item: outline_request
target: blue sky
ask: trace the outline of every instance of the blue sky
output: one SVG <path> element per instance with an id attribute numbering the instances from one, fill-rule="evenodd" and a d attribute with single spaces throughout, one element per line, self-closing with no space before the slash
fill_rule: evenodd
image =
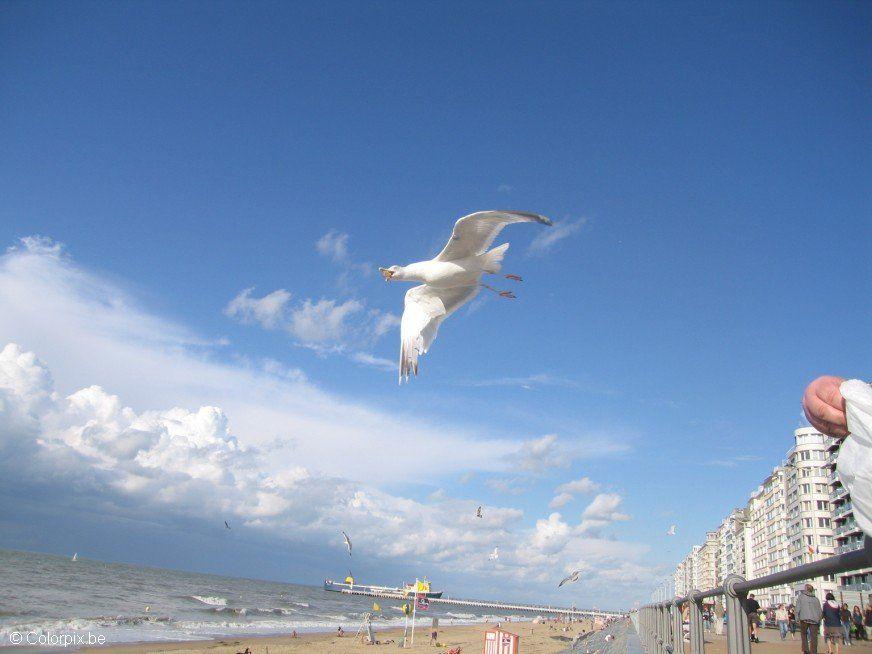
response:
<path id="1" fill-rule="evenodd" d="M 586 4 L 194 3 L 5 3 L 0 10 L 0 89 L 0 243 L 11 248 L 0 267 L 0 340 L 37 355 L 39 364 L 9 350 L 5 392 L 17 396 L 27 421 L 5 415 L 6 455 L 47 435 L 70 450 L 88 483 L 75 494 L 7 467 L 0 491 L 18 508 L 3 521 L 0 545 L 66 552 L 70 544 L 47 526 L 62 521 L 94 556 L 316 583 L 343 564 L 337 530 L 351 501 L 361 550 L 374 553 L 358 565 L 373 580 L 425 571 L 456 593 L 509 592 L 521 597 L 616 605 L 634 599 L 750 492 L 789 448 L 803 385 L 818 373 L 869 377 L 870 209 L 870 7 L 860 4 Z M 515 303 L 486 298 L 446 321 L 417 381 L 401 388 L 383 360 L 395 361 L 399 337 L 389 318 L 401 312 L 403 287 L 381 283 L 375 267 L 427 258 L 440 250 L 456 218 L 474 210 L 507 207 L 539 212 L 556 220 L 549 242 L 539 226 L 511 225 L 500 238 L 512 243 L 504 268 L 523 277 Z M 94 468 L 100 448 L 141 431 L 166 434 L 170 424 L 209 431 L 214 464 L 250 481 L 250 496 L 189 487 L 170 497 L 107 481 L 106 470 L 128 470 L 124 453 Z M 102 445 L 83 445 L 84 414 L 62 398 L 94 384 L 105 390 L 88 404 L 105 429 Z M 266 320 L 227 306 L 247 288 L 255 301 L 282 288 L 288 293 Z M 230 546 L 208 526 L 227 512 L 251 531 Z M 491 531 L 451 519 L 479 502 L 495 509 Z M 578 563 L 590 581 L 560 596 L 550 582 Z M 548 507 L 559 485 L 586 477 L 594 484 L 557 508 Z M 274 513 L 252 500 L 279 477 L 283 503 Z M 304 528 L 286 513 L 309 492 L 318 508 Z M 262 452 L 266 464 L 227 456 L 231 437 Z M 393 520 L 410 540 L 395 550 L 379 520 Z M 193 418 L 201 406 L 219 406 L 229 426 Z M 314 343 L 307 328 L 335 319 L 333 337 Z M 170 548 L 138 548 L 143 531 L 162 534 Z M 100 409 L 111 395 L 139 417 Z M 486 554 L 496 544 L 506 553 L 500 566 L 487 567 Z M 198 492 L 224 499 L 196 511 Z M 198 483 L 227 483 L 212 469 Z M 460 564 L 482 554 L 474 576 Z M 676 539 L 663 534 L 672 521 L 679 524 Z M 166 417 L 174 406 L 192 415 Z"/>

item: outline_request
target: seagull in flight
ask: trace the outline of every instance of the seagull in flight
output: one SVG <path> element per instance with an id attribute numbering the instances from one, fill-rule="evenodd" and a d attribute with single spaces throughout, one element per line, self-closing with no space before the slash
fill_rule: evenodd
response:
<path id="1" fill-rule="evenodd" d="M 581 570 L 575 570 L 570 574 L 559 582 L 558 588 L 562 587 L 565 583 L 574 583 L 578 581 Z"/>
<path id="2" fill-rule="evenodd" d="M 352 554 L 352 545 L 351 541 L 346 532 L 342 531 L 343 539 L 349 555 L 350 557 Z"/>
<path id="3" fill-rule="evenodd" d="M 483 513 L 482 506 L 478 506 L 476 513 L 476 517 L 479 518 L 483 518 Z"/>
<path id="4" fill-rule="evenodd" d="M 511 291 L 501 291 L 481 282 L 482 274 L 498 274 L 509 243 L 488 250 L 501 230 L 509 223 L 530 222 L 548 226 L 554 224 L 547 218 L 536 213 L 491 210 L 472 213 L 457 220 L 448 243 L 435 258 L 402 266 L 395 265 L 379 269 L 385 281 L 405 281 L 422 283 L 406 292 L 401 327 L 401 344 L 399 362 L 399 382 L 407 381 L 418 372 L 418 357 L 426 353 L 435 339 L 440 325 L 450 315 L 473 298 L 482 287 L 506 299 L 517 298 Z M 506 275 L 511 281 L 522 281 L 517 275 Z"/>
<path id="5" fill-rule="evenodd" d="M 495 547 L 492 553 L 489 554 L 489 560 L 494 561 L 498 560 L 499 558 L 499 548 Z"/>
<path id="6" fill-rule="evenodd" d="M 225 519 L 224 524 L 226 528 L 226 529 L 230 530 L 231 528 L 226 520 Z"/>
<path id="7" fill-rule="evenodd" d="M 666 533 L 669 536 L 675 536 L 676 532 L 676 525 L 672 524 L 669 528 Z"/>

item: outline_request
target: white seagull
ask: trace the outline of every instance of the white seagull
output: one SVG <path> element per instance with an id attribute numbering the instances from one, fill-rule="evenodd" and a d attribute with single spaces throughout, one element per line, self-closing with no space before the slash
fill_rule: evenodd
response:
<path id="1" fill-rule="evenodd" d="M 495 547 L 493 551 L 489 556 L 489 560 L 494 561 L 498 560 L 499 558 L 499 548 Z"/>
<path id="2" fill-rule="evenodd" d="M 476 517 L 479 518 L 483 518 L 483 510 L 482 506 L 478 506 L 476 513 Z"/>
<path id="3" fill-rule="evenodd" d="M 676 525 L 674 524 L 669 527 L 669 528 L 666 533 L 669 536 L 675 536 L 676 532 Z"/>
<path id="4" fill-rule="evenodd" d="M 559 582 L 558 588 L 569 582 L 573 583 L 578 581 L 581 570 L 576 570 Z"/>
<path id="5" fill-rule="evenodd" d="M 346 532 L 342 531 L 341 530 L 346 548 L 350 557 L 352 554 L 352 545 L 351 541 Z"/>
<path id="6" fill-rule="evenodd" d="M 506 224 L 520 222 L 532 222 L 550 226 L 552 222 L 548 218 L 532 213 L 513 211 L 479 211 L 457 219 L 450 239 L 441 252 L 431 260 L 379 269 L 386 281 L 400 281 L 423 282 L 408 291 L 405 296 L 405 307 L 401 322 L 401 343 L 399 363 L 399 381 L 408 380 L 411 375 L 417 375 L 419 356 L 426 353 L 436 336 L 440 324 L 451 314 L 474 297 L 482 286 L 507 299 L 514 299 L 515 295 L 510 291 L 498 291 L 480 281 L 483 273 L 496 274 L 501 270 L 501 263 L 509 244 L 505 243 L 493 249 L 487 250 Z M 506 275 L 510 280 L 521 281 L 517 275 Z"/>

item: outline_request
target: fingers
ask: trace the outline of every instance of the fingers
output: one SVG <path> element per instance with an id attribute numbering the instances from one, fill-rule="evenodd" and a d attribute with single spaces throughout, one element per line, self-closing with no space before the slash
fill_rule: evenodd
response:
<path id="1" fill-rule="evenodd" d="M 806 415 L 812 425 L 821 432 L 837 438 L 843 438 L 848 434 L 844 401 L 839 390 L 839 386 L 843 380 L 837 377 L 825 376 L 817 379 L 807 386 L 803 399 L 803 407 Z"/>

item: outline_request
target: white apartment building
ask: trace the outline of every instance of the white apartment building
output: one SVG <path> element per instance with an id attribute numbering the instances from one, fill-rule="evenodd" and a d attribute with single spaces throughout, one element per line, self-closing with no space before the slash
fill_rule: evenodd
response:
<path id="1" fill-rule="evenodd" d="M 794 431 L 795 446 L 788 452 L 787 476 L 787 519 L 788 549 L 791 568 L 835 554 L 833 527 L 833 510 L 830 500 L 830 483 L 831 469 L 827 467 L 828 451 L 832 439 L 811 428 L 801 428 Z M 819 597 L 824 597 L 826 592 L 835 590 L 836 582 L 832 576 L 811 580 Z M 796 584 L 793 589 L 798 590 L 803 584 Z"/>
<path id="2" fill-rule="evenodd" d="M 719 546 L 718 531 L 713 531 L 706 534 L 706 541 L 700 549 L 698 554 L 700 575 L 697 582 L 697 589 L 704 591 L 713 588 L 718 585 L 717 561 Z"/>
<path id="3" fill-rule="evenodd" d="M 684 596 L 692 589 L 703 590 L 721 585 L 728 574 L 737 574 L 751 580 L 834 555 L 857 549 L 863 546 L 863 535 L 854 518 L 850 496 L 839 481 L 836 466 L 839 442 L 811 428 L 795 429 L 793 446 L 787 454 L 787 462 L 774 468 L 772 472 L 750 496 L 746 507 L 734 509 L 721 523 L 716 531 L 708 532 L 704 544 L 695 546 L 679 565 L 673 576 L 676 595 Z M 819 597 L 834 591 L 838 600 L 854 604 L 864 604 L 872 598 L 872 567 L 835 577 L 810 579 Z M 765 589 L 755 594 L 763 607 L 770 607 L 793 602 L 802 584 Z"/>
<path id="4" fill-rule="evenodd" d="M 840 554 L 860 548 L 863 544 L 863 535 L 854 517 L 850 495 L 839 480 L 836 463 L 838 455 L 839 441 L 824 436 L 828 451 L 827 458 L 824 464 L 827 469 L 833 528 L 832 532 L 835 552 Z M 872 589 L 872 569 L 867 568 L 844 575 L 840 575 L 837 581 L 838 590 L 842 593 L 845 600 L 844 593 L 868 594 Z"/>
<path id="5" fill-rule="evenodd" d="M 745 569 L 745 551 L 744 532 L 747 521 L 747 513 L 745 508 L 736 508 L 725 518 L 718 530 L 717 585 L 721 586 L 728 575 L 735 574 L 746 576 Z"/>

